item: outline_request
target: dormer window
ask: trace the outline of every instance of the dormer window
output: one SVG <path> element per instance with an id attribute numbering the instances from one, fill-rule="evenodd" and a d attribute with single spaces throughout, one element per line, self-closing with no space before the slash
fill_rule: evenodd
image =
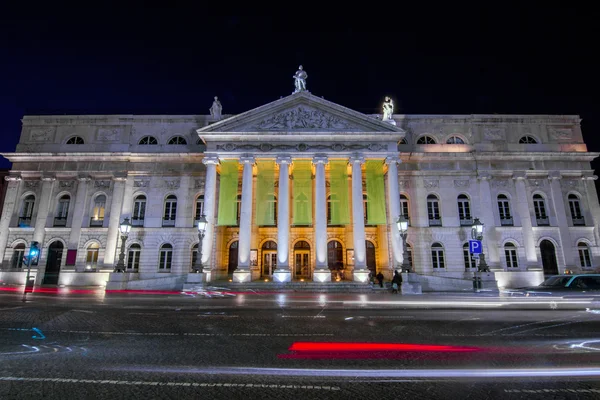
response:
<path id="1" fill-rule="evenodd" d="M 434 138 L 426 135 L 421 137 L 417 140 L 417 144 L 436 144 L 436 142 Z"/>
<path id="2" fill-rule="evenodd" d="M 141 138 L 139 142 L 137 143 L 140 145 L 157 145 L 158 143 L 157 139 L 152 136 L 146 136 L 142 138 Z"/>
<path id="3" fill-rule="evenodd" d="M 186 139 L 184 137 L 180 136 L 175 136 L 168 141 L 168 145 L 186 145 L 187 143 Z"/>
<path id="4" fill-rule="evenodd" d="M 78 136 L 74 136 L 74 137 L 69 138 L 66 143 L 66 144 L 71 145 L 82 145 L 84 144 L 84 140 L 82 137 Z"/>
<path id="5" fill-rule="evenodd" d="M 536 139 L 534 137 L 527 135 L 525 135 L 519 139 L 519 144 L 536 144 L 538 143 Z"/>
<path id="6" fill-rule="evenodd" d="M 461 138 L 457 136 L 451 136 L 451 137 L 447 139 L 446 143 L 449 144 L 465 144 L 464 140 Z"/>

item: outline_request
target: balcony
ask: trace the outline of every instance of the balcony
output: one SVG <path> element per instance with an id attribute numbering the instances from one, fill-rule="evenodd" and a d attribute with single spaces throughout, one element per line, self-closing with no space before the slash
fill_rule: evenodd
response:
<path id="1" fill-rule="evenodd" d="M 67 217 L 55 217 L 54 220 L 53 226 L 56 227 L 66 227 L 67 219 Z"/>
<path id="2" fill-rule="evenodd" d="M 137 218 L 133 217 L 131 221 L 131 225 L 134 227 L 143 227 L 144 225 L 144 218 Z"/>
<path id="3" fill-rule="evenodd" d="M 500 220 L 500 225 L 503 226 L 514 226 L 513 218 L 511 217 L 501 217 Z"/>
<path id="4" fill-rule="evenodd" d="M 547 217 L 536 217 L 536 220 L 537 226 L 549 226 L 549 218 Z"/>
<path id="5" fill-rule="evenodd" d="M 460 226 L 472 226 L 473 224 L 473 219 L 469 217 L 470 218 L 461 218 L 460 221 Z"/>
<path id="6" fill-rule="evenodd" d="M 573 224 L 573 226 L 585 226 L 585 221 L 584 217 L 580 216 L 582 217 L 574 217 L 572 218 Z"/>
<path id="7" fill-rule="evenodd" d="M 175 227 L 175 220 L 165 220 L 163 219 L 162 223 L 162 227 Z"/>
<path id="8" fill-rule="evenodd" d="M 90 221 L 90 227 L 103 227 L 104 222 L 104 218 L 100 219 L 91 218 Z"/>
<path id="9" fill-rule="evenodd" d="M 18 220 L 18 226 L 21 227 L 30 227 L 31 225 L 31 217 L 19 217 Z"/>
<path id="10" fill-rule="evenodd" d="M 435 218 L 431 219 L 430 217 L 429 222 L 429 226 L 442 226 L 442 220 L 439 218 Z"/>

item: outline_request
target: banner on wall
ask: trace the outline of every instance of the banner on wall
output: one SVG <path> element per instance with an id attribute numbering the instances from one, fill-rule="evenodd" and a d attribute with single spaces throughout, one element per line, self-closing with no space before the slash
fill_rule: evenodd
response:
<path id="1" fill-rule="evenodd" d="M 222 226 L 233 226 L 237 225 L 237 207 L 238 175 L 238 160 L 223 160 L 221 162 L 220 185 L 218 207 L 217 225 Z"/>
<path id="2" fill-rule="evenodd" d="M 292 183 L 293 203 L 293 214 L 292 221 L 293 225 L 312 225 L 312 203 L 313 199 L 312 192 L 312 162 L 309 160 L 294 160 L 293 165 L 293 179 Z"/>
<path id="3" fill-rule="evenodd" d="M 377 225 L 386 224 L 385 197 L 383 161 L 382 159 L 366 160 L 366 178 L 367 200 L 367 225 Z"/>
<path id="4" fill-rule="evenodd" d="M 348 176 L 347 170 L 348 160 L 332 160 L 329 162 L 330 168 L 330 186 L 329 209 L 330 225 L 343 225 L 350 224 Z"/>
<path id="5" fill-rule="evenodd" d="M 275 225 L 276 202 L 275 201 L 275 188 L 274 184 L 275 180 L 275 161 L 271 160 L 257 160 L 257 177 L 256 200 L 256 224 L 259 226 L 271 226 Z"/>

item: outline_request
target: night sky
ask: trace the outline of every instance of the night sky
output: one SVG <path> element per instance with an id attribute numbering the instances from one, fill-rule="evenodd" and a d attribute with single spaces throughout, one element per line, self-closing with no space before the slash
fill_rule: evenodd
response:
<path id="1" fill-rule="evenodd" d="M 13 152 L 20 134 L 22 115 L 32 114 L 207 114 L 214 95 L 219 96 L 225 114 L 240 113 L 288 95 L 294 90 L 292 75 L 301 63 L 308 73 L 307 88 L 313 94 L 364 113 L 377 113 L 386 94 L 395 99 L 397 113 L 428 114 L 579 114 L 583 119 L 582 128 L 589 151 L 600 151 L 599 81 L 598 76 L 598 17 L 589 9 L 573 7 L 528 9 L 502 2 L 487 10 L 478 6 L 452 10 L 453 3 L 440 10 L 428 2 L 423 9 L 398 8 L 386 10 L 384 5 L 373 2 L 371 12 L 360 16 L 321 15 L 321 10 L 302 4 L 301 9 L 270 17 L 209 15 L 198 1 L 195 7 L 160 8 L 116 6 L 112 9 L 77 9 L 52 3 L 45 9 L 27 3 L 20 9 L 2 10 L 0 35 L 0 152 Z M 0 168 L 11 166 L 3 158 Z M 600 159 L 593 166 L 600 168 Z"/>

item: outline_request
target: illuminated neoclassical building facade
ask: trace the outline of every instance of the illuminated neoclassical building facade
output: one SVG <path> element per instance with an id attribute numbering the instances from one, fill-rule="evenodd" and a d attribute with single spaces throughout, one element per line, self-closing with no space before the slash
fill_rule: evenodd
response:
<path id="1" fill-rule="evenodd" d="M 1 280 L 8 284 L 25 282 L 23 258 L 31 241 L 38 241 L 43 249 L 38 265 L 33 267 L 36 284 L 99 285 L 133 289 L 181 289 L 186 282 L 197 281 L 194 271 L 199 239 L 197 223 L 203 214 L 208 222 L 200 249 L 204 280 L 363 281 L 370 271 L 381 272 L 389 279 L 393 270 L 410 263 L 426 291 L 469 288 L 477 261 L 469 254 L 468 243 L 474 218 L 484 222 L 483 251 L 500 288 L 539 282 L 547 274 L 569 271 L 593 271 L 600 256 L 598 225 L 600 210 L 590 163 L 599 154 L 586 151 L 578 116 L 518 115 L 391 115 L 390 119 L 363 114 L 313 95 L 304 90 L 238 115 L 196 115 L 24 116 L 20 141 L 15 152 L 3 155 L 12 162 L 0 227 Z M 395 222 L 401 214 L 409 220 L 406 253 Z M 119 225 L 127 217 L 133 227 L 122 242 Z M 122 252 L 125 273 L 113 272 Z"/>

